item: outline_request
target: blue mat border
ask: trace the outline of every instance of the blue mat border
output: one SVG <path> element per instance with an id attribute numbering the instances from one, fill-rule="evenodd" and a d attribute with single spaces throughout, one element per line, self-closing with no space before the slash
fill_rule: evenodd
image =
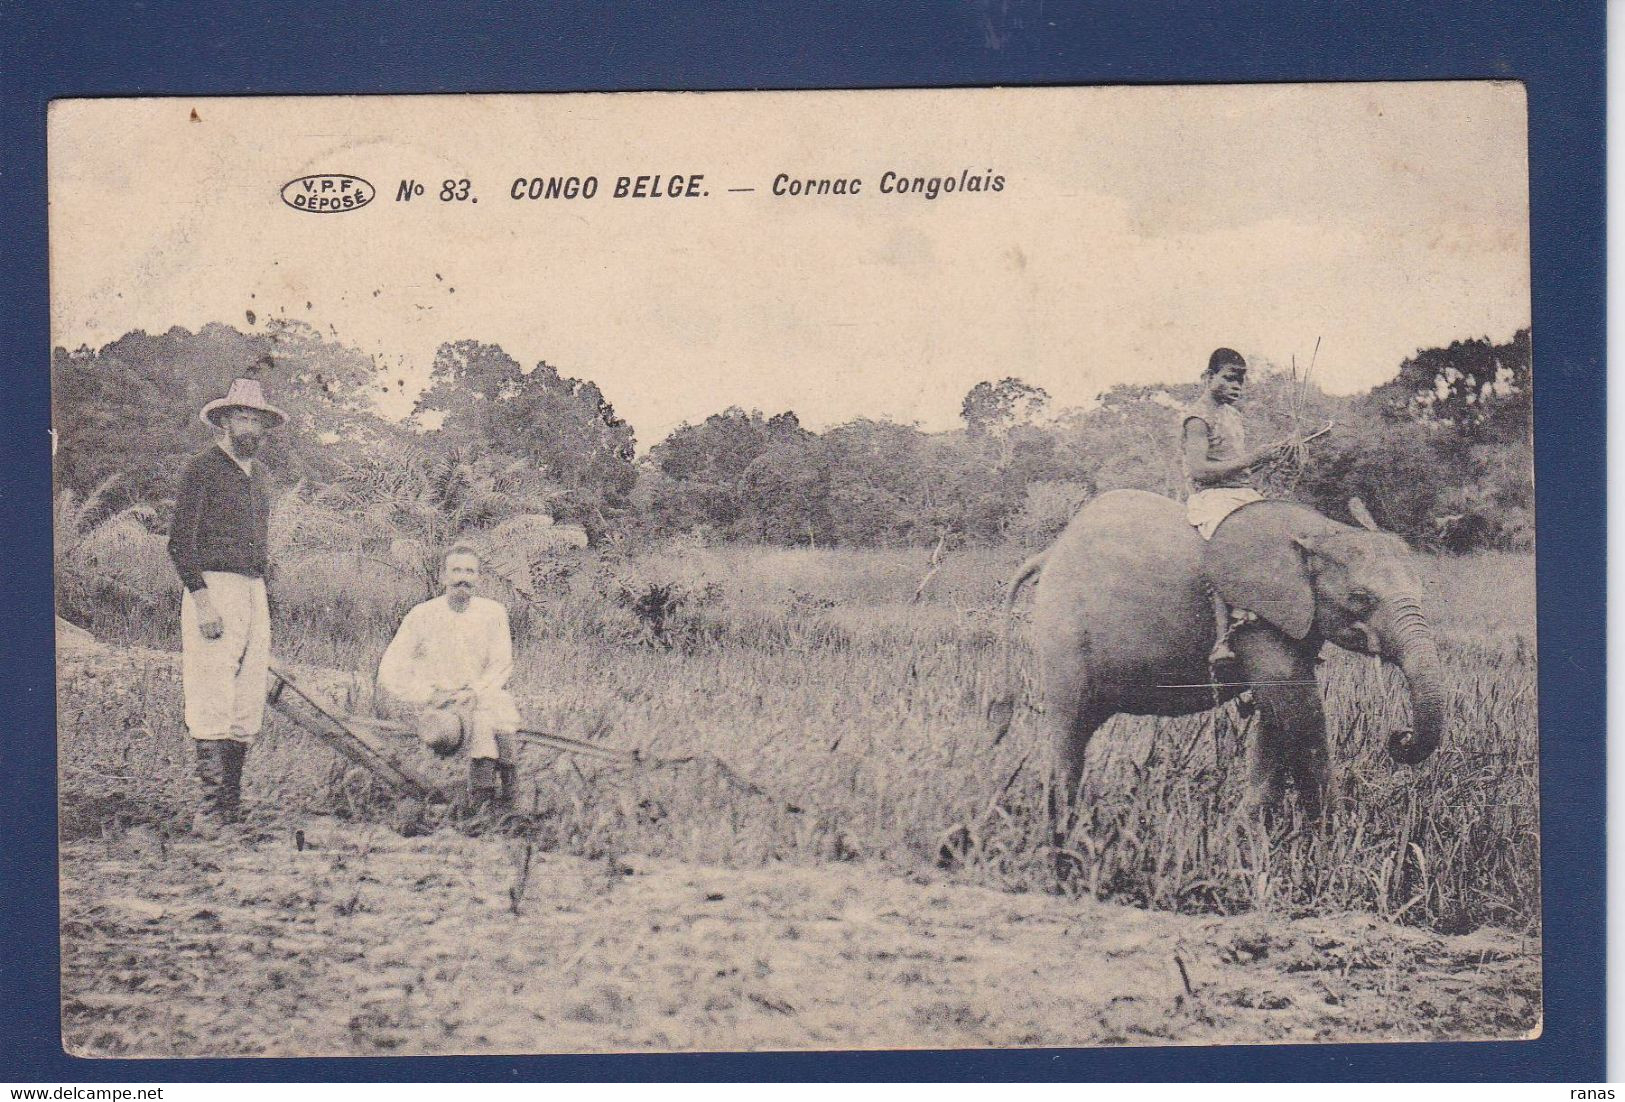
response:
<path id="1" fill-rule="evenodd" d="M 636 4 L 564 2 L 526 11 L 515 5 L 192 3 L 13 5 L 8 9 L 3 73 L 5 264 L 1 267 L 5 483 L 0 498 L 8 652 L 0 680 L 12 719 L 0 746 L 9 791 L 0 806 L 3 931 L 0 1080 L 23 1082 L 302 1080 L 1530 1080 L 1601 1081 L 1604 1073 L 1604 464 L 1604 4 L 1539 2 L 1241 2 L 1207 5 L 1150 0 L 1074 4 L 1028 0 L 887 3 Z M 65 1056 L 59 1044 L 55 839 L 54 683 L 51 591 L 45 113 L 50 99 L 76 96 L 710 89 L 1478 79 L 1521 80 L 1529 97 L 1537 447 L 1546 1015 L 1539 1039 L 1510 1043 L 1156 1049 L 582 1057 L 300 1060 L 84 1061 Z"/>

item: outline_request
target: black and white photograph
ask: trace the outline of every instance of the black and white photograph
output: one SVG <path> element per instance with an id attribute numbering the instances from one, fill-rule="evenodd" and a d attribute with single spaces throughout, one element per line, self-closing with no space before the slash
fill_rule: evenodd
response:
<path id="1" fill-rule="evenodd" d="M 76 99 L 50 105 L 48 160 L 62 1044 L 73 1057 L 297 1057 L 1202 1046 L 1535 1039 L 1543 1022 L 1528 121 L 1524 87 L 1512 80 L 751 92 Z"/>

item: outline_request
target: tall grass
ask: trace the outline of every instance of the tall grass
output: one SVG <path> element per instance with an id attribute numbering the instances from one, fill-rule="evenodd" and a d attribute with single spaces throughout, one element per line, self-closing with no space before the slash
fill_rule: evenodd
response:
<path id="1" fill-rule="evenodd" d="M 538 844 L 584 854 L 640 852 L 717 864 L 875 860 L 906 871 L 936 864 L 969 881 L 1003 889 L 1084 892 L 1141 906 L 1192 912 L 1359 910 L 1448 932 L 1494 924 L 1532 932 L 1539 927 L 1538 792 L 1532 558 L 1510 554 L 1423 561 L 1450 687 L 1450 728 L 1443 749 L 1420 768 L 1395 768 L 1382 748 L 1386 731 L 1405 722 L 1406 697 L 1400 675 L 1338 651 L 1321 668 L 1335 769 L 1328 817 L 1311 828 L 1288 813 L 1272 834 L 1242 810 L 1244 732 L 1227 712 L 1170 720 L 1118 716 L 1094 738 L 1085 777 L 1086 817 L 1066 845 L 1072 875 L 1060 884 L 1043 814 L 1048 758 L 1036 713 L 1023 710 L 1006 742 L 995 748 L 981 714 L 995 678 L 998 593 L 1023 552 L 1012 547 L 950 554 L 926 585 L 930 552 L 797 551 L 685 546 L 643 556 L 583 555 L 563 566 L 535 605 L 510 600 L 519 646 L 513 685 L 532 726 L 664 757 L 715 753 L 767 792 L 749 795 L 704 763 L 642 770 L 599 765 L 526 748 L 524 807 Z M 92 832 L 112 816 L 165 822 L 185 815 L 191 782 L 173 654 L 145 651 L 65 659 L 60 692 L 63 830 Z M 279 659 L 346 671 L 322 683 L 330 695 L 360 697 L 398 616 L 415 599 L 384 577 L 335 567 L 329 577 L 311 571 L 279 595 L 275 648 Z M 308 809 L 364 813 L 377 794 L 298 731 L 275 719 L 249 761 L 248 794 L 272 820 Z M 615 593 L 648 584 L 678 595 L 668 630 L 652 637 Z M 127 642 L 141 629 L 106 610 Z M 156 622 L 146 642 L 166 647 L 168 626 Z"/>

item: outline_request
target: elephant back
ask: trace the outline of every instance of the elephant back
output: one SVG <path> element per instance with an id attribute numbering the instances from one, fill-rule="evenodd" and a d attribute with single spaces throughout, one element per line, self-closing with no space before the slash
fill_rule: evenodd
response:
<path id="1" fill-rule="evenodd" d="M 1136 683 L 1152 676 L 1201 676 L 1203 658 L 1211 644 L 1211 611 L 1201 572 L 1201 539 L 1186 520 L 1183 504 L 1144 491 L 1116 490 L 1098 496 L 1082 509 L 1048 552 L 1035 595 L 1034 628 L 1042 647 L 1056 651 L 1056 664 L 1064 664 L 1063 653 L 1083 661 L 1098 689 L 1113 683 Z"/>
<path id="2" fill-rule="evenodd" d="M 1089 502 L 1057 540 L 1045 575 L 1052 573 L 1058 556 L 1085 555 L 1098 576 L 1111 564 L 1160 563 L 1199 566 L 1200 541 L 1186 519 L 1183 505 L 1158 494 L 1135 490 L 1114 490 L 1097 496 Z"/>

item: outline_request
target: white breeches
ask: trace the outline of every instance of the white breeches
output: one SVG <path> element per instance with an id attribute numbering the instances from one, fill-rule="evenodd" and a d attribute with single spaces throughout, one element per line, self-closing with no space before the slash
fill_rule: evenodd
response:
<path id="1" fill-rule="evenodd" d="M 264 580 L 231 573 L 204 572 L 209 598 L 224 627 L 219 637 L 209 640 L 200 632 L 195 598 L 189 591 L 183 597 L 181 611 L 182 673 L 186 724 L 193 738 L 208 740 L 229 739 L 250 743 L 261 727 L 266 696 L 270 648 L 269 610 Z"/>
<path id="2" fill-rule="evenodd" d="M 500 696 L 506 699 L 506 707 L 499 701 L 478 700 L 473 707 L 463 712 L 466 731 L 468 735 L 468 751 L 470 758 L 477 759 L 483 758 L 498 759 L 500 755 L 496 734 L 512 734 L 517 726 L 513 712 L 514 708 L 511 698 L 504 691 Z"/>

